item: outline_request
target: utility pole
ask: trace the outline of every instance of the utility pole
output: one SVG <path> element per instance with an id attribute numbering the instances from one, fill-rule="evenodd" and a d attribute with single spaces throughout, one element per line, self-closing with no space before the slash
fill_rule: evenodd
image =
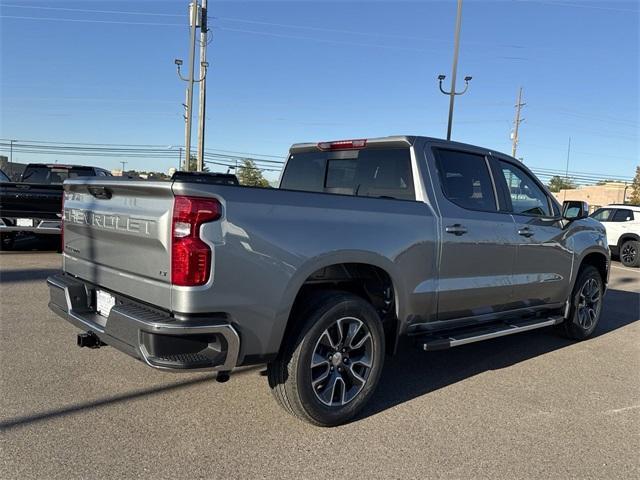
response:
<path id="1" fill-rule="evenodd" d="M 459 47 L 462 13 L 462 0 L 457 0 L 457 8 L 456 25 L 454 37 L 454 52 L 452 68 L 451 83 L 450 91 L 446 92 L 442 87 L 442 83 L 446 76 L 442 74 L 438 76 L 440 91 L 444 94 L 450 96 L 447 135 L 447 140 L 451 139 L 454 103 L 455 96 L 464 94 L 468 90 L 469 81 L 473 78 L 470 76 L 465 76 L 465 87 L 463 91 L 459 92 L 455 92 L 456 85 L 457 67 L 458 61 Z"/>
<path id="2" fill-rule="evenodd" d="M 521 108 L 527 104 L 522 102 L 522 93 L 523 89 L 520 87 L 517 100 L 516 106 L 516 115 L 514 121 L 514 129 L 512 133 L 512 157 L 516 158 L 516 153 L 519 140 L 519 125 L 525 120 L 520 117 L 521 112 Z"/>
<path id="3" fill-rule="evenodd" d="M 10 169 L 10 175 L 12 178 L 14 174 L 13 159 L 13 143 L 17 141 L 15 140 L 10 140 L 10 161 L 9 159 L 10 166 L 9 171 Z"/>
<path id="4" fill-rule="evenodd" d="M 202 82 L 206 76 L 208 64 L 205 62 L 201 62 L 201 72 L 204 72 L 198 80 L 194 79 L 195 56 L 196 30 L 200 25 L 199 17 L 200 7 L 196 0 L 189 4 L 190 32 L 189 57 L 189 66 L 188 64 L 189 73 L 186 78 L 181 75 L 181 67 L 184 62 L 180 59 L 175 59 L 175 63 L 177 67 L 177 71 L 179 78 L 187 83 L 185 109 L 185 171 L 190 171 L 191 147 L 192 115 L 193 111 L 193 89 L 194 83 Z"/>
<path id="5" fill-rule="evenodd" d="M 183 62 L 179 59 L 174 60 L 177 67 L 179 76 L 182 80 L 187 82 L 185 107 L 186 111 L 185 146 L 185 153 L 186 157 L 185 166 L 185 171 L 189 171 L 190 167 L 189 163 L 191 148 L 191 131 L 192 113 L 193 95 L 194 73 L 195 51 L 195 46 L 198 11 L 198 4 L 195 0 L 189 4 L 190 39 L 188 75 L 186 79 L 181 75 L 180 68 Z"/>
<path id="6" fill-rule="evenodd" d="M 206 54 L 208 37 L 207 14 L 207 0 L 202 0 L 201 12 L 200 33 L 200 78 L 202 79 L 199 86 L 199 107 L 197 159 L 197 171 L 202 172 L 204 168 L 204 151 L 205 129 L 206 99 L 206 71 L 208 64 L 206 60 Z"/>

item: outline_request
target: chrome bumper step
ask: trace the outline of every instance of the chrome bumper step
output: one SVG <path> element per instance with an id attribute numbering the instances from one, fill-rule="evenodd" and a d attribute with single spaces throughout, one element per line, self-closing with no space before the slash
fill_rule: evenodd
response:
<path id="1" fill-rule="evenodd" d="M 416 343 L 422 350 L 427 351 L 441 350 L 476 342 L 500 337 L 537 329 L 559 324 L 565 319 L 562 315 L 548 317 L 520 320 L 513 320 L 479 326 L 463 328 L 442 332 L 438 332 L 426 335 L 420 335 L 415 337 Z"/>

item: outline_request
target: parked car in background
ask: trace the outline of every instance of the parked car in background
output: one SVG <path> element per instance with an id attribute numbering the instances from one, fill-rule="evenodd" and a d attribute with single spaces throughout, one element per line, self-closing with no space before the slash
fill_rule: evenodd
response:
<path id="1" fill-rule="evenodd" d="M 640 266 L 640 206 L 636 205 L 614 204 L 599 208 L 590 216 L 601 222 L 606 228 L 608 244 L 612 254 L 618 256 L 622 264 L 629 267 L 636 267 Z"/>
<path id="2" fill-rule="evenodd" d="M 579 204 L 567 215 L 550 192 L 521 162 L 498 152 L 459 143 L 422 137 L 397 136 L 373 139 L 299 144 L 292 146 L 278 189 L 194 181 L 200 177 L 182 174 L 170 182 L 116 181 L 107 178 L 71 180 L 65 183 L 63 273 L 49 277 L 51 310 L 85 332 L 78 335 L 78 345 L 95 348 L 107 344 L 157 369 L 177 371 L 214 370 L 223 381 L 236 366 L 267 363 L 267 377 L 275 398 L 287 412 L 316 425 L 336 425 L 351 420 L 373 395 L 386 355 L 399 349 L 399 337 L 410 336 L 420 350 L 438 350 L 550 326 L 572 339 L 585 339 L 595 332 L 610 271 L 604 228 Z"/>
<path id="3" fill-rule="evenodd" d="M 59 235 L 61 217 L 63 192 L 62 183 L 68 179 L 97 176 L 104 177 L 111 177 L 111 172 L 97 167 L 77 165 L 40 164 L 28 164 L 21 176 L 20 182 L 11 182 L 8 178 L 0 183 L 0 244 L 3 249 L 11 249 L 17 236 L 21 234 L 29 233 L 37 235 Z"/>

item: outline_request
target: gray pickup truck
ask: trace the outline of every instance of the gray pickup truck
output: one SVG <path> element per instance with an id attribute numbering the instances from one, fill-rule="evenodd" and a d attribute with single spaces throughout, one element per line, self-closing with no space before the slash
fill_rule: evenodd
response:
<path id="1" fill-rule="evenodd" d="M 95 348 L 107 344 L 158 369 L 178 371 L 213 370 L 222 382 L 236 366 L 267 363 L 268 382 L 278 402 L 289 412 L 315 425 L 338 425 L 352 419 L 374 393 L 386 355 L 397 352 L 400 336 L 410 336 L 418 348 L 431 351 L 550 326 L 572 339 L 585 339 L 596 329 L 609 272 L 609 253 L 604 227 L 589 217 L 580 205 L 563 210 L 551 194 L 521 162 L 492 150 L 424 137 L 396 136 L 383 138 L 293 145 L 277 189 L 189 182 L 188 174 L 169 182 L 146 182 L 108 178 L 71 180 L 64 183 L 64 273 L 49 277 L 50 309 L 83 331 L 78 337 L 78 345 Z"/>

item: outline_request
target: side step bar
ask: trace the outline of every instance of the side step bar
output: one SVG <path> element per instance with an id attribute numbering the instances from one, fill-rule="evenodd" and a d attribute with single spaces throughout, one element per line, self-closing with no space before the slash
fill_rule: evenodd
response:
<path id="1" fill-rule="evenodd" d="M 519 333 L 537 329 L 562 323 L 564 321 L 564 317 L 560 315 L 551 317 L 516 321 L 508 321 L 469 328 L 465 328 L 419 336 L 416 339 L 422 350 L 427 351 L 441 350 L 462 345 Z"/>

